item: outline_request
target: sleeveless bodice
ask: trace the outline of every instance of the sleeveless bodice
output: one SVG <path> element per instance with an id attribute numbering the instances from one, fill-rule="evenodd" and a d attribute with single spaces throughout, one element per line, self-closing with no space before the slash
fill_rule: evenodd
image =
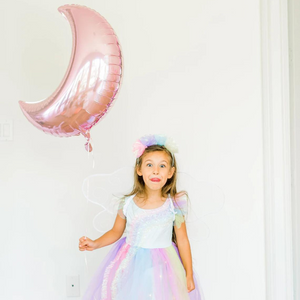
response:
<path id="1" fill-rule="evenodd" d="M 125 216 L 127 221 L 125 230 L 127 234 L 126 238 L 126 242 L 132 246 L 142 247 L 143 248 L 164 248 L 169 247 L 172 243 L 172 239 L 173 223 L 175 219 L 175 214 L 173 202 L 169 194 L 163 205 L 157 208 L 151 209 L 143 209 L 136 205 L 133 199 L 135 195 L 133 195 L 126 198 L 123 210 Z"/>

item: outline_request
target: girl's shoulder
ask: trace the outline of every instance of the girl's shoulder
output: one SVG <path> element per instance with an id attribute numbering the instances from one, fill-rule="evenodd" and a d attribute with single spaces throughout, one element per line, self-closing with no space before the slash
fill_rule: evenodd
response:
<path id="1" fill-rule="evenodd" d="M 177 193 L 176 193 L 174 197 L 172 197 L 172 198 L 174 205 L 180 206 L 188 204 L 187 203 L 188 199 L 188 195 L 186 191 L 181 191 Z"/>
<path id="2" fill-rule="evenodd" d="M 174 225 L 176 225 L 179 229 L 181 225 L 186 220 L 188 213 L 188 194 L 184 191 L 180 191 L 182 192 L 176 193 L 177 194 L 173 197 L 172 197 L 174 209 L 175 218 L 174 221 Z"/>
<path id="3" fill-rule="evenodd" d="M 130 195 L 128 196 L 124 196 L 119 199 L 119 209 L 124 208 L 124 205 L 125 207 L 127 203 L 129 203 L 130 198 L 133 198 L 134 196 L 135 195 Z"/>
<path id="4" fill-rule="evenodd" d="M 126 216 L 127 208 L 130 202 L 130 199 L 134 197 L 134 195 L 130 195 L 128 196 L 124 196 L 119 199 L 118 208 L 118 214 L 123 218 L 127 217 Z"/>

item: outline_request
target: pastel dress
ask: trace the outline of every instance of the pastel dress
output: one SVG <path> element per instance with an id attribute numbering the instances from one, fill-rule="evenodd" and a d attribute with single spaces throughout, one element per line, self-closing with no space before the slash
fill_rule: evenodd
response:
<path id="1" fill-rule="evenodd" d="M 176 201 L 169 195 L 163 204 L 157 208 L 151 209 L 144 209 L 138 206 L 134 200 L 134 195 L 122 198 L 119 203 L 118 208 L 118 213 L 122 218 L 126 219 L 126 235 L 113 244 L 111 249 L 101 263 L 94 275 L 82 299 L 85 300 L 147 300 L 204 300 L 203 293 L 199 283 L 199 277 L 193 269 L 193 276 L 195 285 L 195 289 L 188 293 L 187 286 L 186 274 L 177 246 L 172 240 L 173 226 L 180 227 L 187 213 L 187 199 L 185 195 L 181 194 L 180 198 L 176 196 Z"/>

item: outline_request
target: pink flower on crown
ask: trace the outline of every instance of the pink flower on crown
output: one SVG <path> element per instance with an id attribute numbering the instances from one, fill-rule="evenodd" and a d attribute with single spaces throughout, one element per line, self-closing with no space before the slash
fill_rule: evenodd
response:
<path id="1" fill-rule="evenodd" d="M 143 144 L 142 143 L 140 140 L 138 140 L 134 143 L 133 147 L 133 151 L 135 155 L 137 158 L 141 156 L 146 148 L 147 148 L 147 146 Z"/>

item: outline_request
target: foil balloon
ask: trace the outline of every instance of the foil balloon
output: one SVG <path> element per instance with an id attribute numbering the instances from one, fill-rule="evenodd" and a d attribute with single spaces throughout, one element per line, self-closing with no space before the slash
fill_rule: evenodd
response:
<path id="1" fill-rule="evenodd" d="M 22 112 L 33 125 L 44 132 L 55 136 L 64 137 L 77 136 L 81 134 L 87 139 L 85 147 L 88 152 L 92 151 L 90 140 L 90 129 L 104 117 L 113 105 L 121 85 L 122 75 L 122 59 L 121 48 L 116 35 L 113 29 L 107 21 L 97 12 L 87 7 L 78 5 L 65 5 L 58 8 L 58 11 L 67 19 L 70 24 L 73 38 L 71 58 L 65 76 L 57 89 L 47 98 L 35 103 L 19 101 Z"/>

